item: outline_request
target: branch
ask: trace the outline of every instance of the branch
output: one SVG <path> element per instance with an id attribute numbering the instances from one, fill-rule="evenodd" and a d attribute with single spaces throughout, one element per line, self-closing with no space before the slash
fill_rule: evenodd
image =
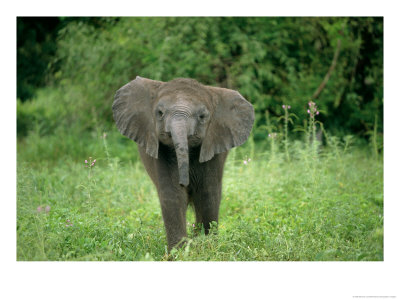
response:
<path id="1" fill-rule="evenodd" d="M 312 97 L 312 99 L 317 99 L 322 91 L 326 85 L 336 65 L 340 50 L 341 45 L 341 41 L 340 38 L 337 42 L 337 44 L 333 59 L 330 67 L 328 71 L 323 80 L 317 89 L 314 93 Z"/>

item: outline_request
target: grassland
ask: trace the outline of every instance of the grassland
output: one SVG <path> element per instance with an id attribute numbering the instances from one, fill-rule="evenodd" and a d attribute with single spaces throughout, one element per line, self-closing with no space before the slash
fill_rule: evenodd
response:
<path id="1" fill-rule="evenodd" d="M 77 136 L 65 131 L 47 136 L 39 135 L 40 130 L 33 130 L 28 137 L 18 140 L 17 183 L 17 260 L 88 260 L 135 261 L 139 260 L 252 261 L 333 261 L 383 260 L 383 165 L 381 155 L 374 155 L 371 147 L 352 145 L 351 140 L 328 139 L 328 144 L 317 148 L 300 141 L 285 144 L 276 137 L 267 138 L 262 142 L 255 144 L 251 138 L 244 146 L 231 151 L 225 168 L 218 234 L 194 236 L 192 226 L 194 215 L 192 209 L 188 210 L 188 241 L 185 247 L 167 254 L 165 234 L 157 194 L 138 157 L 135 143 L 123 138 L 116 130 L 109 129 L 106 134 L 98 130 Z M 92 168 L 84 166 L 89 157 L 97 162 Z"/>

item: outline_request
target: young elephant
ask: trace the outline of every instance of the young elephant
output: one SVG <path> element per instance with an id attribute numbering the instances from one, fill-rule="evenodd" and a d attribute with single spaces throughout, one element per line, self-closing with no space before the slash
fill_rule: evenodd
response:
<path id="1" fill-rule="evenodd" d="M 223 168 L 229 149 L 240 145 L 247 140 L 254 122 L 254 111 L 252 105 L 248 102 L 236 91 L 203 85 L 192 79 L 181 78 L 166 82 L 150 80 L 138 77 L 118 90 L 112 107 L 115 121 L 120 132 L 137 143 L 142 162 L 158 191 L 169 249 L 177 245 L 186 235 L 186 214 L 188 203 L 193 202 L 197 224 L 202 224 L 207 235 L 212 221 L 218 222 L 218 217 L 221 194 Z"/>

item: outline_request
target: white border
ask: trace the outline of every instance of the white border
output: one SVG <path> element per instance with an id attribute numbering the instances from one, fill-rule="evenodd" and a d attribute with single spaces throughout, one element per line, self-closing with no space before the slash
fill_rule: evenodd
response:
<path id="1" fill-rule="evenodd" d="M 15 1 L 2 8 L 1 29 L 2 44 L 1 51 L 1 81 L 4 92 L 2 102 L 4 108 L 1 120 L 2 135 L 1 160 L 2 165 L 1 180 L 3 192 L 1 197 L 2 215 L 0 219 L 1 239 L 1 299 L 110 299 L 123 298 L 152 299 L 158 298 L 199 299 L 210 298 L 233 299 L 355 299 L 351 296 L 400 296 L 398 285 L 399 254 L 398 230 L 399 194 L 396 188 L 399 183 L 399 148 L 397 141 L 399 126 L 397 122 L 398 106 L 399 54 L 398 31 L 399 25 L 396 6 L 382 1 L 282 1 L 272 4 L 265 1 L 163 1 L 138 1 L 86 2 L 73 0 L 68 2 L 46 1 Z M 200 262 L 185 263 L 175 262 L 154 263 L 142 262 L 129 263 L 53 262 L 16 262 L 15 215 L 16 180 L 15 163 L 16 156 L 15 139 L 16 43 L 16 16 L 81 16 L 88 15 L 99 16 L 138 15 L 157 16 L 174 15 L 212 16 L 384 16 L 385 66 L 385 224 L 385 262 L 336 262 L 297 262 L 204 263 Z"/>

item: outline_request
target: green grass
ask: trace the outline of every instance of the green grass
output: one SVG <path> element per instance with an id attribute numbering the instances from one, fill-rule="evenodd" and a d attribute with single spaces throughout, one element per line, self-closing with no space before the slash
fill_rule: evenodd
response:
<path id="1" fill-rule="evenodd" d="M 188 241 L 183 249 L 175 250 L 168 256 L 166 249 L 166 239 L 157 194 L 142 165 L 137 159 L 137 151 L 134 143 L 122 137 L 112 129 L 104 140 L 100 131 L 78 134 L 65 131 L 56 135 L 42 136 L 39 129 L 18 142 L 17 181 L 17 260 L 142 260 L 259 261 L 331 261 L 383 260 L 383 168 L 382 157 L 374 155 L 370 148 L 342 145 L 332 137 L 329 144 L 317 151 L 301 142 L 290 143 L 287 152 L 278 139 L 254 144 L 251 140 L 241 147 L 231 151 L 225 168 L 218 234 L 194 236 L 192 226 L 194 215 L 192 210 L 188 210 Z M 96 164 L 92 170 L 85 168 L 84 160 L 90 156 L 96 159 Z M 51 208 L 49 212 L 38 212 L 38 206 Z M 252 159 L 247 165 L 242 162 L 248 158 Z M 271 149 L 271 141 L 276 145 Z"/>

